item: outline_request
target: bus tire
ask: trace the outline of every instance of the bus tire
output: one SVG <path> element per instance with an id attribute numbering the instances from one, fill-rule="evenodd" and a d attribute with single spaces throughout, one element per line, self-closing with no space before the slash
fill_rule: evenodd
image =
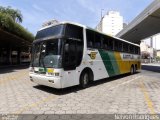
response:
<path id="1" fill-rule="evenodd" d="M 134 74 L 134 69 L 133 64 L 130 69 L 130 73 L 131 75 Z"/>
<path id="2" fill-rule="evenodd" d="M 80 77 L 80 84 L 81 88 L 86 88 L 88 86 L 89 80 L 89 73 L 86 71 L 82 72 L 82 73 Z"/>

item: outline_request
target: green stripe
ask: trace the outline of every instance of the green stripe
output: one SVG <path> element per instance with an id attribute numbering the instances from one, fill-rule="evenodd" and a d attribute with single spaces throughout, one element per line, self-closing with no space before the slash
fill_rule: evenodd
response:
<path id="1" fill-rule="evenodd" d="M 106 69 L 109 75 L 109 77 L 114 76 L 120 74 L 118 65 L 116 59 L 114 55 L 114 52 L 102 50 L 99 50 L 99 52 L 100 54 Z"/>
<path id="2" fill-rule="evenodd" d="M 120 74 L 119 67 L 115 56 L 114 52 L 108 52 L 110 59 L 111 62 L 114 69 L 114 73 L 116 73 L 113 75 L 117 75 Z"/>

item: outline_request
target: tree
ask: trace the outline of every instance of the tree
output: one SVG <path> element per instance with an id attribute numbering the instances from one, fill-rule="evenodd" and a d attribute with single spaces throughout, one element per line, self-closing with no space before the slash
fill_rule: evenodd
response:
<path id="1" fill-rule="evenodd" d="M 22 23 L 23 19 L 23 17 L 20 11 L 18 10 L 12 9 L 9 5 L 8 7 L 4 7 L 0 6 L 0 13 L 7 14 L 10 16 L 12 17 L 10 18 L 12 18 L 14 22 L 21 23 Z"/>

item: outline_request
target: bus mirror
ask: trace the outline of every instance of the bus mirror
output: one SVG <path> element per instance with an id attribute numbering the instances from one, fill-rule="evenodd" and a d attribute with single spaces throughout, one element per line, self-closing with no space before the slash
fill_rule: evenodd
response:
<path id="1" fill-rule="evenodd" d="M 69 44 L 65 44 L 65 52 L 69 52 Z"/>

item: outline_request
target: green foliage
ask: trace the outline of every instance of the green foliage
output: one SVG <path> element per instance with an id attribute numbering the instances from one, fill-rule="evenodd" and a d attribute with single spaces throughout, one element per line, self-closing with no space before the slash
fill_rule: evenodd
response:
<path id="1" fill-rule="evenodd" d="M 20 11 L 18 10 L 12 9 L 9 5 L 8 7 L 4 7 L 0 6 L 0 12 L 6 14 L 10 15 L 10 16 L 14 21 L 15 22 L 23 23 L 22 22 L 23 17 Z"/>
<path id="2" fill-rule="evenodd" d="M 30 41 L 28 42 L 32 42 L 34 39 L 34 38 L 33 34 L 29 32 L 29 31 L 24 28 L 19 24 L 14 21 L 17 19 L 13 19 L 13 16 L 10 16 L 12 15 L 2 11 L 4 10 L 3 7 L 0 7 L 0 29 L 2 29 L 6 31 L 16 35 L 24 39 Z"/>

